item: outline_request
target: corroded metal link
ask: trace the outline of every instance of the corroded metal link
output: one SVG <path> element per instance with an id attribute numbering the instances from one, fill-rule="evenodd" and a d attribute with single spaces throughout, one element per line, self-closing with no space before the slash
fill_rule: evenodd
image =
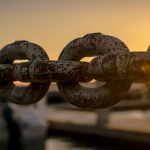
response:
<path id="1" fill-rule="evenodd" d="M 89 69 L 89 63 L 85 62 L 69 61 L 34 61 L 32 62 L 26 62 L 22 63 L 14 64 L 13 75 L 13 80 L 18 80 L 24 82 L 41 83 L 51 81 L 57 82 L 56 81 L 68 83 L 66 82 L 87 82 L 91 80 L 92 78 L 89 74 L 88 67 Z"/>
<path id="2" fill-rule="evenodd" d="M 0 82 L 5 81 L 20 81 L 25 82 L 40 83 L 50 81 L 58 82 L 56 81 L 67 82 L 87 82 L 94 78 L 95 79 L 101 81 L 121 79 L 125 79 L 132 80 L 135 82 L 144 82 L 148 80 L 150 80 L 150 53 L 144 52 L 129 52 L 131 53 L 127 53 L 115 55 L 98 56 L 93 59 L 90 63 L 86 62 L 72 61 L 33 61 L 20 63 L 16 63 L 12 65 L 8 64 L 1 64 L 0 67 Z"/>
<path id="3" fill-rule="evenodd" d="M 150 89 L 150 47 L 147 52 L 130 52 L 127 46 L 120 40 L 114 37 L 108 35 L 104 35 L 100 33 L 92 33 L 76 39 L 70 42 L 63 50 L 59 57 L 59 61 L 49 61 L 49 59 L 43 48 L 36 44 L 25 41 L 18 41 L 14 43 L 7 45 L 1 50 L 0 55 L 0 95 L 4 97 L 8 101 L 19 104 L 32 104 L 38 101 L 45 95 L 48 90 L 51 81 L 57 82 L 59 90 L 64 98 L 74 105 L 81 107 L 90 108 L 103 108 L 111 106 L 116 103 L 123 99 L 126 94 L 131 86 L 132 82 L 146 82 L 147 87 Z M 79 82 L 87 82 L 94 78 L 94 79 L 107 82 L 103 86 L 95 88 L 87 88 L 80 85 Z M 31 82 L 30 86 L 24 87 L 19 87 L 14 84 L 13 81 Z M 79 62 L 84 57 L 89 57 L 92 56 L 97 56 L 90 63 L 86 62 Z M 12 62 L 17 59 L 28 59 L 30 62 L 16 63 Z"/>
<path id="4" fill-rule="evenodd" d="M 122 79 L 126 79 L 131 80 L 134 82 L 145 82 L 149 80 L 150 80 L 150 53 L 144 52 L 130 52 L 130 53 L 114 55 L 99 56 L 93 59 L 90 63 L 89 70 L 91 75 L 97 80 L 104 81 L 109 80 Z"/>
<path id="5" fill-rule="evenodd" d="M 8 81 L 13 81 L 13 65 L 7 64 L 0 64 L 0 83 Z"/>
<path id="6" fill-rule="evenodd" d="M 14 84 L 11 80 L 8 81 L 0 83 L 0 95 L 3 97 L 5 97 L 5 99 L 11 102 L 19 104 L 30 104 L 34 103 L 38 101 L 47 93 L 50 83 L 51 82 L 41 83 L 32 83 L 27 87 L 19 87 Z M 0 64 L 12 64 L 14 60 L 19 59 L 27 59 L 30 61 L 49 60 L 49 59 L 43 48 L 42 49 L 39 45 L 25 41 L 18 41 L 11 44 L 6 45 L 5 47 L 1 49 L 0 54 Z M 8 71 L 9 71 L 11 67 L 9 68 L 7 65 L 7 71 L 2 71 L 5 72 L 8 76 Z"/>
<path id="7" fill-rule="evenodd" d="M 128 80 L 122 80 L 116 79 L 118 80 L 111 80 L 107 81 L 105 85 L 97 88 L 86 88 L 77 83 L 64 83 L 58 82 L 58 87 L 61 93 L 65 98 L 67 100 L 74 105 L 81 107 L 90 108 L 103 108 L 108 107 L 116 103 L 122 99 L 126 94 L 130 87 L 132 83 L 132 81 Z M 129 49 L 127 47 L 123 42 L 116 38 L 108 35 L 104 35 L 100 33 L 92 33 L 80 38 L 78 38 L 70 42 L 63 50 L 59 57 L 59 61 L 62 60 L 71 61 L 69 60 L 78 61 L 84 57 L 104 55 L 110 55 L 114 54 L 115 55 L 120 54 L 129 53 Z"/>
<path id="8" fill-rule="evenodd" d="M 24 82 L 41 83 L 49 81 L 58 82 L 87 82 L 94 78 L 95 79 L 101 81 L 124 79 L 132 80 L 134 82 L 145 82 L 150 79 L 150 53 L 144 52 L 131 52 L 129 53 L 114 55 L 98 56 L 93 59 L 90 63 L 86 62 L 72 61 L 34 61 L 12 64 L 14 65 L 6 64 L 0 65 L 0 82 L 5 81 L 19 81 Z"/>

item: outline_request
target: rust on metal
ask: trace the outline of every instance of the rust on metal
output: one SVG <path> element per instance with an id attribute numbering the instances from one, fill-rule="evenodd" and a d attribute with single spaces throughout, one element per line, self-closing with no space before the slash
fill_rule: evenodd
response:
<path id="1" fill-rule="evenodd" d="M 68 101 L 74 105 L 81 107 L 90 108 L 103 108 L 108 107 L 116 103 L 122 99 L 126 94 L 130 87 L 132 83 L 130 80 L 122 80 L 116 79 L 118 80 L 111 80 L 107 81 L 105 85 L 101 87 L 95 88 L 86 88 L 77 83 L 64 83 L 58 82 L 58 86 L 61 93 L 66 99 Z M 82 58 L 85 57 L 94 56 L 115 55 L 120 54 L 129 53 L 129 50 L 125 44 L 120 40 L 114 37 L 108 35 L 104 35 L 100 33 L 93 33 L 83 36 L 85 37 L 78 38 L 70 42 L 62 51 L 62 52 L 59 57 L 59 62 L 60 60 L 71 61 L 78 61 Z"/>
<path id="2" fill-rule="evenodd" d="M 24 82 L 41 83 L 51 81 L 57 82 L 55 81 L 66 82 L 87 82 L 91 80 L 92 78 L 89 74 L 88 67 L 89 69 L 89 63 L 87 62 L 68 61 L 34 61 L 32 62 L 26 62 L 22 63 L 14 64 L 13 75 L 14 80 L 18 80 Z"/>
<path id="3" fill-rule="evenodd" d="M 127 53 L 115 55 L 98 56 L 93 59 L 90 63 L 89 67 L 89 71 L 91 75 L 92 76 L 96 79 L 105 81 L 106 80 L 123 79 L 132 80 L 132 81 L 137 83 L 140 82 L 144 82 L 148 80 L 150 80 L 150 54 L 149 54 L 146 52 L 129 52 L 131 53 Z"/>
<path id="4" fill-rule="evenodd" d="M 0 83 L 3 82 L 5 82 L 9 80 L 10 81 L 14 80 L 13 79 L 13 75 L 12 77 L 13 71 L 13 66 L 9 64 L 0 64 Z"/>
<path id="5" fill-rule="evenodd" d="M 3 97 L 5 97 L 5 99 L 11 102 L 19 104 L 30 104 L 34 103 L 38 101 L 47 93 L 50 83 L 51 82 L 41 83 L 32 83 L 27 87 L 19 87 L 14 84 L 13 81 L 5 81 L 7 82 L 2 82 L 0 85 L 0 95 Z M 12 64 L 14 60 L 23 59 L 27 59 L 30 61 L 49 60 L 49 59 L 43 48 L 42 49 L 39 45 L 25 41 L 18 41 L 11 44 L 6 45 L 5 47 L 1 49 L 0 56 L 0 64 Z M 21 71 L 27 72 L 26 67 Z M 25 75 L 24 73 L 20 75 Z"/>
<path id="6" fill-rule="evenodd" d="M 92 33 L 79 38 L 75 39 L 65 46 L 60 55 L 58 61 L 50 61 L 46 53 L 43 48 L 36 44 L 25 41 L 18 41 L 7 45 L 1 49 L 0 54 L 0 95 L 4 97 L 8 101 L 19 104 L 32 104 L 36 102 L 42 98 L 47 92 L 50 85 L 51 81 L 57 82 L 58 87 L 63 97 L 68 101 L 74 105 L 81 107 L 88 108 L 103 108 L 111 106 L 116 103 L 123 99 L 130 87 L 133 82 L 145 82 L 150 91 L 150 47 L 147 52 L 129 52 L 128 48 L 122 41 L 115 37 L 98 33 Z M 95 88 L 89 88 L 81 86 L 79 82 L 87 82 L 93 79 L 106 82 L 103 86 Z M 24 87 L 19 87 L 14 84 L 13 81 L 31 82 L 30 86 Z M 89 63 L 80 61 L 83 57 L 90 57 L 94 56 L 96 57 Z M 14 63 L 14 60 L 18 60 L 21 59 L 26 59 L 30 62 Z"/>

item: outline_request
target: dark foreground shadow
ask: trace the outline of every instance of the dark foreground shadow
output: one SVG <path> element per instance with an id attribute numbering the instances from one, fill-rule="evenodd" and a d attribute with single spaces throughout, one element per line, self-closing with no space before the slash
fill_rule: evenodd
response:
<path id="1" fill-rule="evenodd" d="M 7 128 L 8 132 L 8 139 L 7 143 L 6 150 L 22 150 L 21 135 L 21 130 L 18 124 L 13 118 L 13 111 L 9 106 L 7 102 L 4 98 L 0 97 L 0 105 L 2 112 L 2 116 L 4 120 L 6 123 Z"/>

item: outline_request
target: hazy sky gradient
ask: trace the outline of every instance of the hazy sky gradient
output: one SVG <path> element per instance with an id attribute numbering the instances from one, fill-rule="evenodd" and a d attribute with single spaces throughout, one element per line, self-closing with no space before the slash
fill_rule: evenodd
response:
<path id="1" fill-rule="evenodd" d="M 0 46 L 2 47 L 7 44 L 16 40 L 28 40 L 39 44 L 46 50 L 48 54 L 51 59 L 57 59 L 61 51 L 65 45 L 73 39 L 84 35 L 91 32 L 100 32 L 118 37 L 126 43 L 131 50 L 146 50 L 150 43 L 150 0 L 88 0 L 0 0 L 0 17 L 1 21 L 0 26 L 0 35 L 1 39 L 0 42 Z"/>

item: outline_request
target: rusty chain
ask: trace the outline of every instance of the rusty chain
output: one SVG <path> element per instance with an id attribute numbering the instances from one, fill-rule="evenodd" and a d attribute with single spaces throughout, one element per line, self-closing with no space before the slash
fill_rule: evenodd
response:
<path id="1" fill-rule="evenodd" d="M 21 104 L 32 104 L 36 102 L 42 98 L 47 92 L 51 82 L 57 82 L 58 87 L 62 95 L 66 100 L 74 105 L 81 107 L 88 108 L 103 108 L 111 106 L 122 100 L 127 93 L 131 86 L 133 82 L 145 82 L 149 90 L 150 88 L 150 49 L 146 52 L 130 52 L 127 46 L 120 40 L 112 36 L 106 35 L 99 33 L 92 33 L 76 39 L 70 42 L 62 51 L 59 57 L 58 61 L 50 61 L 46 53 L 43 48 L 36 44 L 25 41 L 18 41 L 7 45 L 1 49 L 0 54 L 0 95 L 4 97 L 9 101 L 14 103 Z M 103 86 L 94 88 L 89 88 L 81 86 L 78 82 L 87 82 L 93 79 L 106 82 Z M 31 82 L 30 86 L 24 87 L 19 87 L 14 84 L 13 81 Z M 90 57 L 94 56 L 91 62 L 84 62 L 79 60 L 85 57 Z M 14 61 L 19 59 L 28 59 L 28 62 L 17 63 L 13 63 Z"/>

